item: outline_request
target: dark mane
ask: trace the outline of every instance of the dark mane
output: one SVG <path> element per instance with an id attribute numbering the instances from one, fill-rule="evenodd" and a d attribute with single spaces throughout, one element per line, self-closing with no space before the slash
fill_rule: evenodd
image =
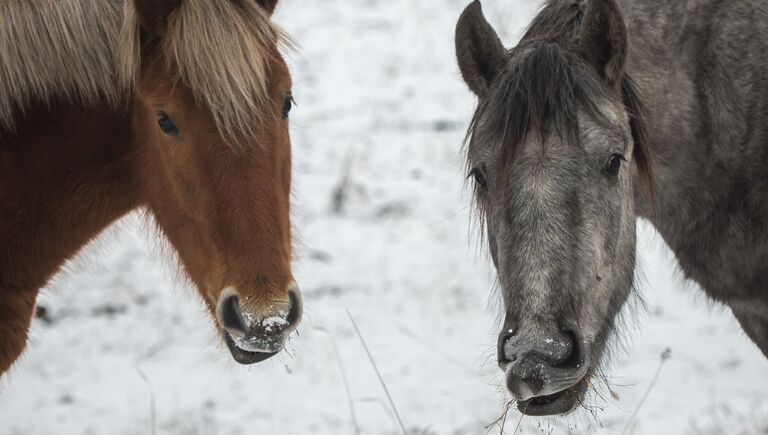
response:
<path id="1" fill-rule="evenodd" d="M 584 9 L 583 1 L 575 0 L 550 0 L 533 20 L 526 31 L 521 41 L 542 40 L 566 44 L 570 44 L 578 39 L 582 21 Z"/>
<path id="2" fill-rule="evenodd" d="M 621 101 L 616 101 L 610 90 L 584 59 L 577 45 L 583 12 L 579 2 L 574 0 L 562 1 L 555 0 L 549 2 L 534 20 L 518 46 L 510 51 L 510 56 L 516 58 L 515 62 L 507 65 L 494 80 L 488 99 L 482 99 L 471 122 L 467 135 L 470 148 L 479 141 L 491 139 L 502 143 L 502 169 L 511 163 L 519 147 L 533 133 L 544 143 L 551 133 L 568 142 L 578 144 L 580 139 L 578 117 L 579 110 L 608 128 L 614 128 L 600 109 L 600 102 L 610 100 L 623 105 L 628 115 L 634 144 L 633 157 L 640 175 L 646 183 L 651 199 L 655 199 L 650 150 L 645 122 L 646 116 L 641 97 L 631 77 L 625 73 L 621 85 Z"/>

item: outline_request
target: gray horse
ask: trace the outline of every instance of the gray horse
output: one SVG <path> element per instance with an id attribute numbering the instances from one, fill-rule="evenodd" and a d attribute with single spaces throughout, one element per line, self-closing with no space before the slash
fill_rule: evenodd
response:
<path id="1" fill-rule="evenodd" d="M 719 0 L 553 0 L 546 4 L 516 48 L 507 51 L 483 15 L 478 0 L 468 6 L 456 26 L 457 57 L 463 78 L 479 102 L 467 136 L 468 171 L 476 186 L 476 201 L 483 216 L 490 253 L 497 270 L 506 315 L 498 346 L 498 362 L 506 374 L 507 387 L 523 413 L 535 416 L 570 412 L 582 402 L 591 378 L 595 376 L 616 323 L 616 318 L 634 286 L 636 217 L 649 218 L 675 252 L 686 276 L 698 282 L 710 297 L 729 306 L 748 335 L 768 357 L 768 56 L 768 5 L 762 0 L 723 1 Z"/>

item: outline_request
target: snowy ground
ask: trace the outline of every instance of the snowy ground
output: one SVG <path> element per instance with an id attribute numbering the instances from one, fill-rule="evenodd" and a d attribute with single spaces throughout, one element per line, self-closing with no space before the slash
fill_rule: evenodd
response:
<path id="1" fill-rule="evenodd" d="M 158 434 L 353 434 L 356 426 L 365 434 L 398 434 L 397 424 L 345 311 L 349 309 L 360 327 L 410 433 L 479 434 L 502 414 L 506 400 L 493 353 L 498 321 L 490 269 L 472 236 L 459 147 L 474 103 L 459 76 L 453 56 L 453 26 L 467 0 L 283 0 L 276 18 L 303 47 L 290 57 L 298 106 L 292 115 L 295 164 L 295 225 L 300 235 L 295 272 L 304 292 L 307 312 L 299 335 L 290 342 L 289 351 L 259 366 L 237 366 L 216 338 L 211 320 L 193 290 L 175 282 L 173 267 L 139 217 L 130 216 L 99 240 L 50 285 L 41 299 L 49 321 L 36 320 L 26 354 L 0 384 L 0 435 L 57 434 L 151 434 L 153 409 Z M 626 344 L 608 371 L 617 400 L 601 385 L 590 403 L 594 408 L 565 418 L 522 419 L 515 410 L 508 414 L 506 433 L 542 433 L 667 434 L 698 433 L 768 433 L 768 363 L 726 310 L 711 306 L 694 286 L 676 278 L 673 258 L 648 226 L 641 224 L 639 251 L 646 277 L 642 292 L 647 304 L 625 330 Z M 513 43 L 538 6 L 531 0 L 485 0 L 485 11 L 508 45 Z M 333 192 L 349 165 L 349 200 L 341 216 L 331 213 Z M 644 403 L 639 407 L 666 347 L 672 352 Z"/>

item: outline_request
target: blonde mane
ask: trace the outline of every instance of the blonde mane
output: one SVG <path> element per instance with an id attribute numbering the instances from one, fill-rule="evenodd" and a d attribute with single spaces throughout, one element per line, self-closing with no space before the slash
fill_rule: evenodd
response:
<path id="1" fill-rule="evenodd" d="M 70 101 L 92 104 L 103 98 L 116 105 L 135 90 L 140 70 L 140 28 L 132 0 L 0 0 L 0 128 L 13 129 L 16 117 L 21 116 L 33 101 L 49 102 L 55 97 L 63 97 Z M 220 0 L 184 0 L 179 8 L 171 14 L 161 46 L 168 63 L 168 70 L 175 72 L 180 80 L 190 88 L 198 101 L 209 108 L 217 125 L 222 133 L 233 135 L 252 132 L 254 121 L 262 112 L 268 99 L 269 56 L 276 45 L 284 45 L 289 42 L 283 33 L 271 23 L 270 16 L 253 0 L 226 1 Z"/>

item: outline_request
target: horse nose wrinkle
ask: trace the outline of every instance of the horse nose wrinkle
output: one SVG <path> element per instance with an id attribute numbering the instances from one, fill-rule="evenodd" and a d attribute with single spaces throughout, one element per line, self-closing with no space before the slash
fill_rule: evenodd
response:
<path id="1" fill-rule="evenodd" d="M 573 331 L 554 330 L 549 328 L 536 328 L 512 335 L 504 334 L 499 344 L 499 363 L 510 363 L 521 359 L 538 361 L 548 366 L 557 367 L 575 365 L 579 354 L 576 335 Z"/>

